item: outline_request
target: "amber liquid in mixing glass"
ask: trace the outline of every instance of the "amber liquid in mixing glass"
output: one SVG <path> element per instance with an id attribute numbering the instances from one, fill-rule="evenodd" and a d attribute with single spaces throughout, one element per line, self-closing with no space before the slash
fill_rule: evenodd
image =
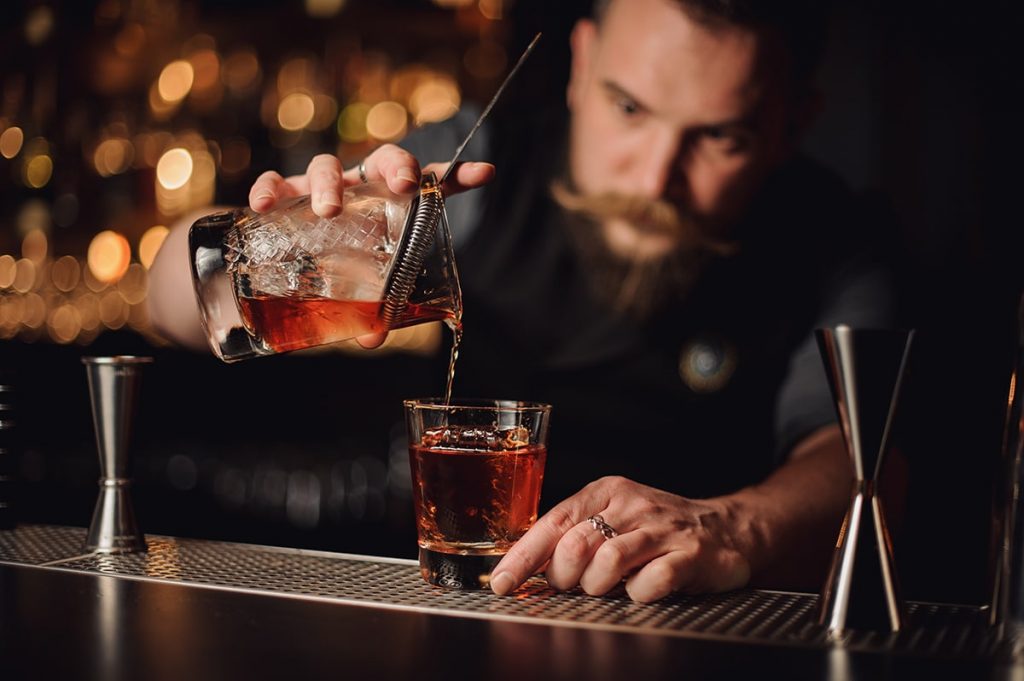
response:
<path id="1" fill-rule="evenodd" d="M 457 358 L 462 337 L 461 315 L 443 307 L 426 305 L 408 304 L 399 322 L 388 327 L 381 317 L 381 303 L 376 301 L 338 300 L 320 297 L 252 296 L 238 299 L 246 327 L 276 352 L 283 352 L 325 344 L 436 320 L 443 320 L 453 333 L 453 339 L 446 381 L 445 400 L 450 402 Z"/>

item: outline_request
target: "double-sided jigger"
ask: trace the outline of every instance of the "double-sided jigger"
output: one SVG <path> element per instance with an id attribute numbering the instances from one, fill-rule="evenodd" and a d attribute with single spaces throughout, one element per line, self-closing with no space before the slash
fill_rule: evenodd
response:
<path id="1" fill-rule="evenodd" d="M 151 357 L 114 356 L 110 357 L 86 357 L 81 360 L 86 366 L 95 432 L 101 470 L 100 491 L 86 540 L 86 550 L 104 553 L 146 552 L 147 546 L 136 520 L 129 492 L 128 454 L 133 418 L 138 398 L 142 368 L 153 361 Z"/>
<path id="2" fill-rule="evenodd" d="M 891 541 L 881 500 L 877 495 L 878 481 L 914 332 L 882 329 L 855 329 L 842 325 L 834 328 L 816 330 L 816 337 L 825 366 L 848 452 L 854 469 L 855 485 L 850 505 L 841 530 L 830 572 L 821 594 L 820 621 L 833 637 L 848 629 L 898 632 L 904 620 L 903 602 L 900 598 L 894 565 Z"/>

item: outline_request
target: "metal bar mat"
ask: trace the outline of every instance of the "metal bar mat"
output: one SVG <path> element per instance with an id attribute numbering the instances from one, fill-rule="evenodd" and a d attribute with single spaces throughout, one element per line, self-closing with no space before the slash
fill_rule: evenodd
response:
<path id="1" fill-rule="evenodd" d="M 32 565 L 42 565 L 56 561 L 82 556 L 91 553 L 84 548 L 87 532 L 84 528 L 36 525 L 23 525 L 11 530 L 0 531 L 0 563 L 10 563 Z"/>
<path id="2" fill-rule="evenodd" d="M 414 561 L 376 558 L 231 543 L 148 536 L 148 554 L 81 555 L 84 529 L 26 526 L 0 534 L 0 562 L 32 564 L 66 570 L 107 574 L 126 578 L 172 582 L 259 593 L 477 617 L 510 619 L 623 630 L 639 633 L 711 638 L 825 649 L 835 644 L 815 621 L 817 596 L 805 594 L 748 590 L 705 596 L 672 596 L 653 604 L 633 603 L 621 589 L 603 597 L 591 597 L 577 590 L 561 594 L 547 587 L 542 579 L 532 580 L 512 597 L 498 597 L 486 591 L 457 591 L 426 585 Z M 849 650 L 946 656 L 954 658 L 1004 656 L 1007 648 L 987 625 L 984 610 L 967 606 L 909 603 L 908 627 L 893 636 L 861 631 L 847 635 L 840 643 Z"/>

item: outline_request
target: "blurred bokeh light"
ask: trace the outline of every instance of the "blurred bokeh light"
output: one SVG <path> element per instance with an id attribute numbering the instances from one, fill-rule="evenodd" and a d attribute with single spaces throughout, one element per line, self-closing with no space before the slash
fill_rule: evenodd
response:
<path id="1" fill-rule="evenodd" d="M 22 256 L 38 264 L 43 262 L 46 258 L 48 251 L 49 245 L 47 237 L 44 231 L 38 228 L 32 228 L 24 237 L 22 241 Z"/>
<path id="2" fill-rule="evenodd" d="M 0 336 L 32 342 L 91 344 L 105 329 L 132 329 L 159 343 L 146 318 L 147 273 L 175 221 L 213 204 L 243 205 L 253 179 L 268 168 L 296 173 L 314 153 L 335 152 L 348 165 L 382 143 L 400 141 L 411 129 L 450 118 L 469 97 L 486 101 L 507 67 L 502 0 L 422 0 L 419 5 L 361 0 L 309 0 L 257 8 L 245 13 L 207 2 L 94 0 L 79 4 L 29 3 L 6 10 L 9 54 L 0 73 Z M 439 332 L 431 327 L 398 331 L 376 352 L 434 352 Z"/>
<path id="3" fill-rule="evenodd" d="M 188 150 L 181 148 L 174 148 L 164 153 L 157 164 L 156 172 L 157 180 L 164 189 L 177 189 L 185 185 L 192 176 L 193 168 L 193 159 Z"/>
<path id="4" fill-rule="evenodd" d="M 284 130 L 295 131 L 303 129 L 312 121 L 315 111 L 314 101 L 310 95 L 300 92 L 294 92 L 284 97 L 279 104 L 277 118 L 278 122 Z"/>
<path id="5" fill-rule="evenodd" d="M 346 0 L 305 0 L 305 9 L 308 14 L 313 17 L 324 18 L 336 15 L 345 5 Z"/>
<path id="6" fill-rule="evenodd" d="M 384 101 L 376 104 L 369 110 L 366 120 L 366 129 L 369 135 L 381 141 L 395 141 L 405 134 L 407 127 L 407 110 L 400 104 L 393 101 Z"/>
<path id="7" fill-rule="evenodd" d="M 26 156 L 24 167 L 24 181 L 27 186 L 36 189 L 44 187 L 51 179 L 53 171 L 53 160 L 45 153 L 40 153 L 30 156 Z"/>
<path id="8" fill-rule="evenodd" d="M 54 25 L 54 15 L 51 8 L 45 5 L 41 5 L 34 8 L 29 12 L 25 25 L 25 32 L 26 40 L 30 45 L 37 46 L 46 41 L 52 32 Z"/>
<path id="9" fill-rule="evenodd" d="M 148 229 L 140 239 L 138 249 L 139 259 L 143 266 L 148 269 L 152 264 L 157 252 L 169 233 L 169 229 L 165 226 L 161 225 L 157 225 Z"/>
<path id="10" fill-rule="evenodd" d="M 96 235 L 92 240 L 89 246 L 87 259 L 89 270 L 98 281 L 105 283 L 113 283 L 119 280 L 125 273 L 129 266 L 131 255 L 130 245 L 124 236 L 111 230 L 104 230 Z"/>
<path id="11" fill-rule="evenodd" d="M 13 159 L 21 150 L 24 140 L 24 133 L 18 126 L 12 126 L 0 133 L 0 155 L 8 159 Z"/>
<path id="12" fill-rule="evenodd" d="M 157 92 L 164 102 L 173 103 L 185 99 L 192 87 L 194 79 L 194 70 L 192 64 L 184 60 L 177 60 L 167 65 L 161 72 L 157 85 Z"/>

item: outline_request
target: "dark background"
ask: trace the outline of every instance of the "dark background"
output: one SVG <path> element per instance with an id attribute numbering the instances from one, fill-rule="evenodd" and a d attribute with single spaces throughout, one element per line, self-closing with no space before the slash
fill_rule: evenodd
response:
<path id="1" fill-rule="evenodd" d="M 1020 286 L 1020 224 L 1015 209 L 1020 156 L 1019 109 L 1009 106 L 1020 85 L 1019 57 L 1010 40 L 1020 34 L 1007 4 L 844 2 L 836 2 L 829 49 L 820 76 L 826 106 L 807 140 L 806 151 L 838 170 L 853 187 L 872 196 L 895 217 L 908 322 L 918 330 L 899 414 L 889 476 L 907 478 L 909 491 L 888 500 L 895 513 L 895 551 L 907 598 L 980 602 L 986 598 L 990 492 L 1000 449 L 1005 401 L 1015 339 L 1015 306 Z M 87 347 L 16 338 L 0 342 L 0 366 L 14 391 L 19 450 L 6 459 L 19 481 L 16 511 L 21 520 L 87 525 L 95 497 L 97 468 L 81 357 L 87 354 L 151 354 L 157 361 L 147 370 L 137 423 L 134 496 L 140 521 L 148 532 L 412 557 L 415 548 L 399 400 L 441 391 L 447 340 L 437 356 L 318 354 L 271 358 L 229 366 L 125 330 L 103 333 Z M 314 22 L 303 15 L 301 2 L 185 2 L 187 21 L 227 43 L 241 35 L 271 55 L 299 45 L 315 52 L 333 32 L 357 30 L 365 43 L 406 59 L 471 41 L 458 13 L 423 2 L 350 2 L 338 16 Z M 494 31 L 514 56 L 536 29 L 547 34 L 531 65 L 533 75 L 509 101 L 530 116 L 532 98 L 561 98 L 566 71 L 568 31 L 585 2 L 509 2 Z M 78 60 L 99 38 L 89 27 L 93 3 L 56 4 L 60 39 L 41 54 L 57 65 L 60 95 L 69 99 L 83 86 L 75 76 Z M 124 177 L 82 182 L 80 220 L 62 237 L 70 252 L 81 251 L 110 205 L 104 196 L 126 192 Z M 263 140 L 254 139 L 251 172 L 232 182 L 219 182 L 217 201 L 240 204 L 257 172 L 291 162 Z M 18 45 L 20 20 L 36 3 L 23 3 L 3 10 L 12 16 L 0 54 L 0 75 L 32 70 Z M 0 251 L 14 252 L 13 217 L 20 202 L 39 194 L 0 177 Z M 466 99 L 486 98 L 495 84 L 473 81 L 464 88 Z"/>

